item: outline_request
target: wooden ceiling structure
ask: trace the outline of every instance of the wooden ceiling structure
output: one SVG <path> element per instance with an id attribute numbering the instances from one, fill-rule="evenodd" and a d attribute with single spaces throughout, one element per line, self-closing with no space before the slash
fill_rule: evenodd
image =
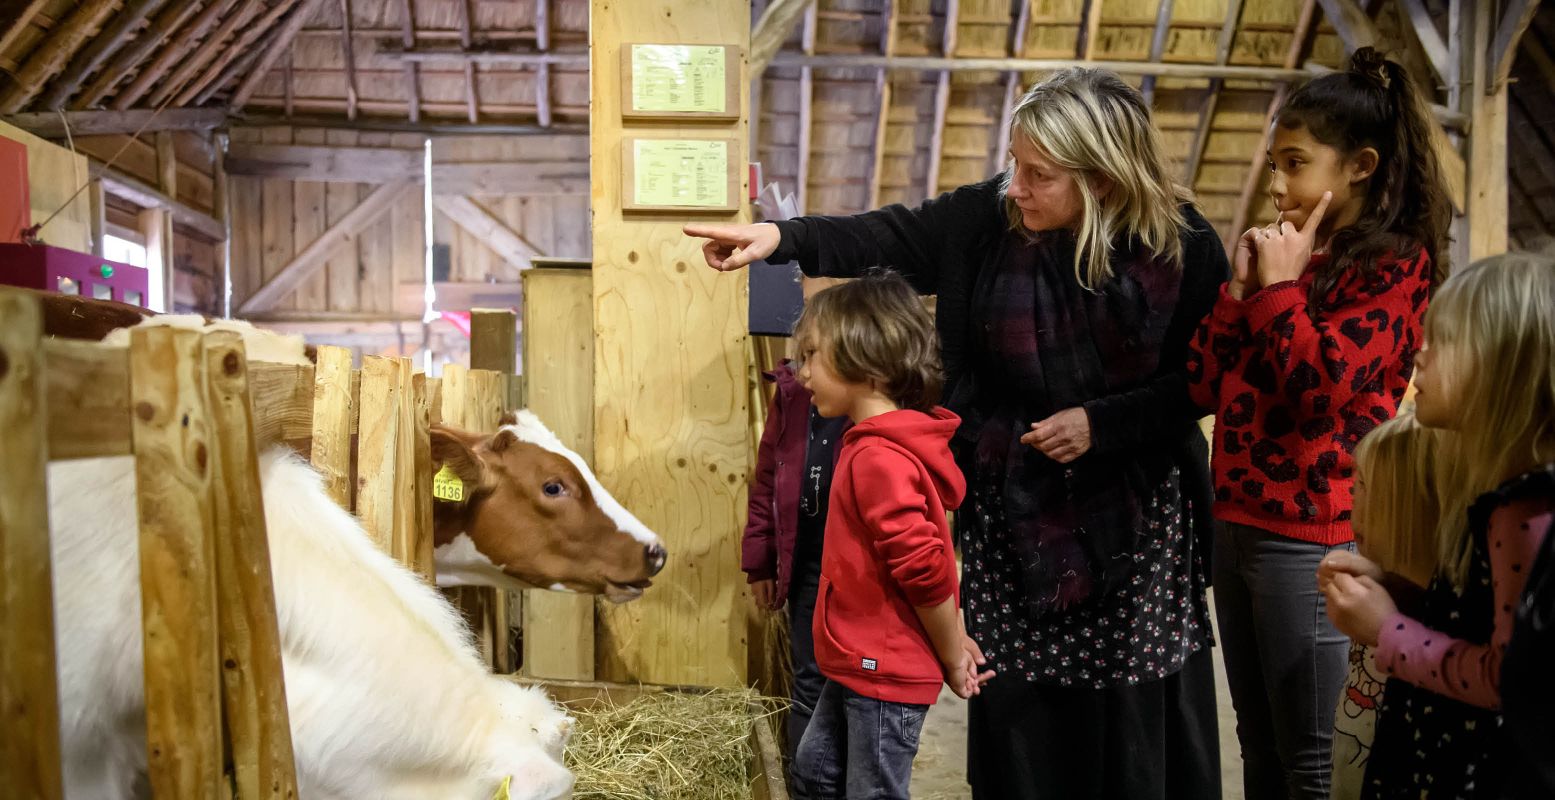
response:
<path id="1" fill-rule="evenodd" d="M 1008 111 L 1022 88 L 1052 68 L 1079 62 L 1114 69 L 1145 91 L 1182 179 L 1194 188 L 1207 216 L 1225 233 L 1270 215 L 1259 168 L 1270 111 L 1292 86 L 1317 71 L 1339 67 L 1352 47 L 1374 42 L 1395 54 L 1433 91 L 1457 204 L 1463 206 L 1470 157 L 1452 145 L 1471 125 L 1460 39 L 1470 16 L 1485 13 L 1492 71 L 1513 78 L 1507 121 L 1515 163 L 1538 166 L 1511 174 L 1509 222 L 1513 244 L 1534 244 L 1555 233 L 1555 135 L 1550 134 L 1555 19 L 1548 8 L 1535 25 L 1535 0 L 753 0 L 755 34 L 782 42 L 753 86 L 753 156 L 806 213 L 849 213 L 896 201 L 908 203 L 997 172 L 1007 151 Z M 427 132 L 572 135 L 585 131 L 589 117 L 586 0 L 13 0 L 0 19 L 0 117 L 44 135 L 116 133 L 270 124 Z M 764 16 L 794 20 L 790 31 L 763 24 Z"/>

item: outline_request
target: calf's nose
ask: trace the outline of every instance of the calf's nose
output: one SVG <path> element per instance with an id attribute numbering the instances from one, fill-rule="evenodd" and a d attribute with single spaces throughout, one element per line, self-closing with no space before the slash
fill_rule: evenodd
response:
<path id="1" fill-rule="evenodd" d="M 667 559 L 667 551 L 659 544 L 651 544 L 644 547 L 645 555 L 645 559 L 648 569 L 648 574 L 651 576 L 657 575 L 661 571 L 665 564 Z"/>

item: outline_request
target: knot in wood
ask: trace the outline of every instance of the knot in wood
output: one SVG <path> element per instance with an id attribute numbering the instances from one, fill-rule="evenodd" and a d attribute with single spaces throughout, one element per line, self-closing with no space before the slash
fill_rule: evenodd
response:
<path id="1" fill-rule="evenodd" d="M 240 367 L 240 362 L 237 354 L 233 352 L 229 352 L 223 359 L 223 371 L 229 376 L 235 376 L 239 373 Z"/>
<path id="2" fill-rule="evenodd" d="M 0 350 L 0 379 L 4 378 L 8 372 L 9 368 L 9 360 L 5 350 Z"/>
<path id="3" fill-rule="evenodd" d="M 155 410 L 152 404 L 146 401 L 142 401 L 136 405 L 135 410 L 136 416 L 143 421 L 148 422 L 152 420 Z"/>

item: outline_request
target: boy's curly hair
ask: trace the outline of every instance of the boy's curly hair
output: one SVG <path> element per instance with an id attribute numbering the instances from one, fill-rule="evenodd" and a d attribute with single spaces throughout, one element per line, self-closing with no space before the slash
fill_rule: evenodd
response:
<path id="1" fill-rule="evenodd" d="M 814 351 L 826 352 L 838 377 L 853 383 L 873 383 L 900 408 L 928 412 L 938 403 L 944 379 L 934 321 L 918 296 L 901 276 L 884 269 L 875 269 L 859 279 L 820 291 L 810 299 L 796 327 L 799 355 Z"/>

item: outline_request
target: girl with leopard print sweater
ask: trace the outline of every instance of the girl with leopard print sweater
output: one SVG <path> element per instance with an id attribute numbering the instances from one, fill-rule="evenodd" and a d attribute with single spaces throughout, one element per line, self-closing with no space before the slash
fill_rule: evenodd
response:
<path id="1" fill-rule="evenodd" d="M 1448 224 L 1449 206 L 1430 137 L 1434 125 L 1427 106 L 1404 69 L 1365 47 L 1354 54 L 1348 70 L 1320 76 L 1293 93 L 1274 119 L 1269 150 L 1269 191 L 1280 216 L 1275 224 L 1246 231 L 1237 243 L 1232 277 L 1196 333 L 1188 364 L 1192 398 L 1215 415 L 1212 462 L 1217 526 L 1213 570 L 1217 614 L 1241 747 L 1247 797 L 1328 798 L 1334 709 L 1346 678 L 1348 640 L 1328 622 L 1314 577 L 1319 563 L 1332 549 L 1354 550 L 1351 526 L 1353 451 L 1360 438 L 1395 414 L 1409 382 L 1437 254 Z"/>

